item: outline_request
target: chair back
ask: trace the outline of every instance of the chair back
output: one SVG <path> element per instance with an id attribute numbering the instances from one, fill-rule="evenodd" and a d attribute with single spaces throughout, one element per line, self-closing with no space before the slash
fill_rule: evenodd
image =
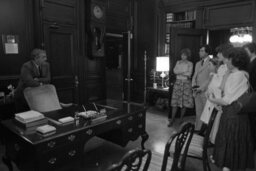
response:
<path id="1" fill-rule="evenodd" d="M 50 84 L 46 84 L 48 85 L 44 85 L 36 87 L 29 87 L 24 90 L 24 95 L 27 102 L 31 110 L 34 110 L 40 112 L 47 112 L 60 109 L 62 108 L 59 101 L 56 91 L 55 86 Z"/>
<path id="2" fill-rule="evenodd" d="M 216 117 L 218 113 L 218 110 L 214 108 L 213 110 L 207 126 L 204 137 L 203 146 L 203 156 L 201 157 L 205 158 L 203 157 L 207 157 L 207 149 L 209 145 L 209 142 L 210 134 L 212 130 L 213 125 Z"/>
<path id="3" fill-rule="evenodd" d="M 121 160 L 118 164 L 114 164 L 107 170 L 110 171 L 140 171 L 138 170 L 146 171 L 148 170 L 151 159 L 151 155 L 152 155 L 151 151 L 147 149 L 136 149 L 129 151 Z M 143 161 L 145 161 L 144 166 L 143 168 Z"/>
<path id="4" fill-rule="evenodd" d="M 174 146 L 173 161 L 171 169 L 171 171 L 175 171 L 184 170 L 185 165 L 186 161 L 186 157 L 191 140 L 193 135 L 194 129 L 194 124 L 190 123 L 185 123 L 185 124 L 181 126 L 181 128 L 179 132 L 172 135 L 168 141 L 165 147 L 164 155 L 163 160 L 161 171 L 165 171 L 167 166 L 168 157 L 170 157 L 170 148 L 173 142 L 174 144 L 175 142 Z"/>

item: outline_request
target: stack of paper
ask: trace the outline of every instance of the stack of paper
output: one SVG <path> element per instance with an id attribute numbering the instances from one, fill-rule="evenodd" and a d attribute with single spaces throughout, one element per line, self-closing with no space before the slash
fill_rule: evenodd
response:
<path id="1" fill-rule="evenodd" d="M 37 133 L 38 133 L 43 136 L 46 136 L 54 134 L 56 132 L 56 128 L 54 126 L 48 125 L 45 125 L 41 126 L 36 129 Z"/>
<path id="2" fill-rule="evenodd" d="M 42 119 L 44 118 L 44 115 L 36 111 L 31 110 L 29 111 L 24 112 L 16 114 L 15 115 L 15 119 L 23 123 L 27 123 Z"/>
<path id="3" fill-rule="evenodd" d="M 47 124 L 48 121 L 47 118 L 44 117 L 44 115 L 36 111 L 31 111 L 33 110 L 21 113 L 15 114 L 15 120 L 18 125 L 22 127 L 26 127 L 25 128 L 38 126 L 43 124 Z"/>
<path id="4" fill-rule="evenodd" d="M 74 122 L 74 118 L 70 116 L 68 117 L 60 118 L 58 121 L 63 124 L 67 124 L 72 123 Z"/>

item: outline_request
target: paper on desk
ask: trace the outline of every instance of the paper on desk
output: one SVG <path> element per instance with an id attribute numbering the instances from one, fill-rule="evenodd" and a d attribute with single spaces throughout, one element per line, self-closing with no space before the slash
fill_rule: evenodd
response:
<path id="1" fill-rule="evenodd" d="M 42 134 L 44 134 L 56 131 L 56 128 L 54 126 L 48 125 L 44 125 L 39 127 L 35 130 L 38 132 Z"/>
<path id="2" fill-rule="evenodd" d="M 61 117 L 58 121 L 62 123 L 67 123 L 75 121 L 74 120 L 74 118 L 70 116 L 67 117 L 62 118 Z"/>

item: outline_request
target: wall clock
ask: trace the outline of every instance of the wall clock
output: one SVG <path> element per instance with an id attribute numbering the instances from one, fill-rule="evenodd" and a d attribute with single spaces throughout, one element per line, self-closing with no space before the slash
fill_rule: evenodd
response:
<path id="1" fill-rule="evenodd" d="M 90 21 L 88 38 L 90 39 L 89 42 L 91 42 L 87 45 L 89 45 L 88 52 L 89 56 L 94 57 L 104 57 L 105 55 L 104 36 L 105 38 L 105 27 L 106 11 L 106 7 L 105 0 L 91 0 L 90 3 Z"/>
<path id="2" fill-rule="evenodd" d="M 92 3 L 91 6 L 91 14 L 92 18 L 94 21 L 104 23 L 105 21 L 105 7 L 102 5 L 96 3 Z"/>
<path id="3" fill-rule="evenodd" d="M 103 10 L 99 5 L 95 5 L 93 8 L 93 14 L 95 18 L 100 19 L 102 18 L 104 14 Z"/>

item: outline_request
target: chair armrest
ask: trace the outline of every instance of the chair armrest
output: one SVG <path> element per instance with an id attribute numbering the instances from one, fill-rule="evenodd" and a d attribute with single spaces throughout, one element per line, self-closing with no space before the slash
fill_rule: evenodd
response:
<path id="1" fill-rule="evenodd" d="M 62 103 L 60 102 L 61 107 L 63 108 L 68 107 L 70 107 L 76 104 L 71 103 Z"/>

